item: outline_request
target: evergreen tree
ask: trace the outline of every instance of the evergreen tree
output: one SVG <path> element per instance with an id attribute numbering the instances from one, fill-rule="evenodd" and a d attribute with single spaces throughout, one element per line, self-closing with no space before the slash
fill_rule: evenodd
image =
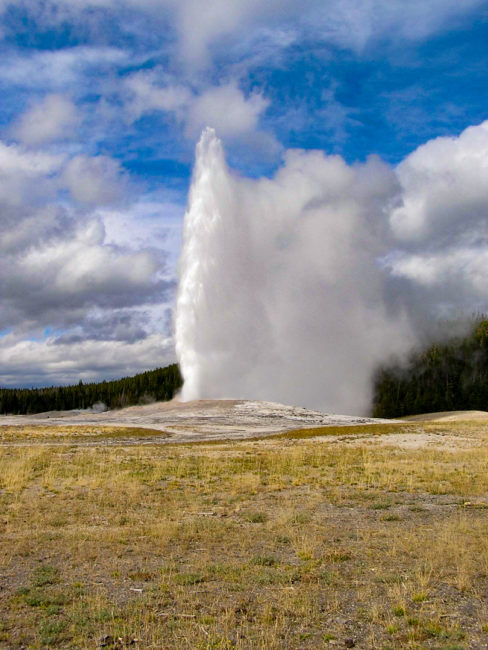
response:
<path id="1" fill-rule="evenodd" d="M 130 377 L 126 377 L 118 380 L 84 384 L 81 379 L 77 385 L 40 388 L 0 388 L 0 414 L 30 414 L 53 410 L 67 410 L 88 408 L 99 402 L 103 403 L 109 408 L 117 408 L 142 403 L 146 404 L 152 401 L 167 401 L 173 398 L 182 385 L 182 378 L 179 369 L 176 363 L 164 368 L 159 368 Z"/>
<path id="2" fill-rule="evenodd" d="M 427 349 L 413 353 L 405 364 L 392 364 L 380 368 L 375 376 L 373 415 L 377 417 L 399 417 L 405 415 L 429 412 L 456 410 L 488 410 L 488 318 L 481 316 L 475 319 L 471 333 L 464 337 L 451 338 L 442 343 L 433 344 Z"/>

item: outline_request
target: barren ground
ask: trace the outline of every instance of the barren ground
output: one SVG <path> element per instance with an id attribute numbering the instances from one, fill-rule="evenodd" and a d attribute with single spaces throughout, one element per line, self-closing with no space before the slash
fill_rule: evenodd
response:
<path id="1" fill-rule="evenodd" d="M 164 433 L 159 442 L 191 442 L 207 440 L 242 439 L 268 435 L 305 427 L 338 426 L 373 423 L 383 421 L 362 417 L 327 414 L 302 408 L 267 402 L 257 402 L 238 400 L 204 400 L 192 402 L 182 402 L 175 400 L 169 402 L 163 402 L 98 413 L 78 411 L 51 412 L 27 416 L 0 416 L 0 426 L 21 426 L 27 428 L 33 425 L 40 425 L 47 433 L 52 426 L 53 435 L 58 430 L 74 431 L 93 426 L 103 433 L 104 427 L 116 428 L 149 429 L 149 435 L 153 436 L 155 431 Z"/>
<path id="2" fill-rule="evenodd" d="M 0 437 L 0 648 L 270 648 L 277 649 L 334 648 L 488 648 L 488 413 L 436 414 L 401 422 L 380 422 L 319 414 L 268 404 L 228 402 L 140 407 L 106 414 L 53 414 L 28 418 L 3 418 Z M 185 444 L 160 444 L 185 440 Z"/>

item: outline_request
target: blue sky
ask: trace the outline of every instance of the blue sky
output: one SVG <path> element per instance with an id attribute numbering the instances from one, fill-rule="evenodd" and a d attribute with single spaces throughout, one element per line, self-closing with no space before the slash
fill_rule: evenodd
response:
<path id="1" fill-rule="evenodd" d="M 222 139 L 230 164 L 246 177 L 272 176 L 282 163 L 284 152 L 292 147 L 341 155 L 350 165 L 376 154 L 393 168 L 424 143 L 440 136 L 458 136 L 468 127 L 482 123 L 488 116 L 488 1 L 426 0 L 422 3 L 396 0 L 271 0 L 265 4 L 252 0 L 209 0 L 204 3 L 194 0 L 5 0 L 0 3 L 0 94 L 0 201 L 2 205 L 3 259 L 0 270 L 1 385 L 39 384 L 118 376 L 173 361 L 172 323 L 182 218 L 186 203 L 196 143 L 204 126 L 213 126 Z"/>

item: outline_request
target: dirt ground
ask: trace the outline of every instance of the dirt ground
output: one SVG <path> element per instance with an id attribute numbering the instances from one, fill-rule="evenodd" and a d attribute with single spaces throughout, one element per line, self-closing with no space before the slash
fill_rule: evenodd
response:
<path id="1" fill-rule="evenodd" d="M 240 407 L 252 439 L 226 440 L 222 408 L 199 404 L 190 417 L 180 419 L 173 426 L 191 427 L 192 417 L 199 427 L 190 444 L 163 444 L 172 434 L 139 426 L 125 429 L 117 419 L 75 424 L 70 416 L 5 421 L 0 431 L 0 648 L 7 650 L 61 648 L 237 649 L 304 650 L 319 648 L 475 650 L 488 647 L 488 413 L 437 414 L 400 422 L 357 421 L 345 426 L 346 419 L 317 421 L 327 415 L 277 411 L 276 405 Z M 221 439 L 201 440 L 219 423 Z M 243 430 L 242 420 L 234 423 L 229 438 Z M 254 427 L 265 427 L 265 436 L 258 436 Z M 161 412 L 155 404 L 152 417 L 161 418 Z M 139 409 L 126 419 L 142 416 Z"/>

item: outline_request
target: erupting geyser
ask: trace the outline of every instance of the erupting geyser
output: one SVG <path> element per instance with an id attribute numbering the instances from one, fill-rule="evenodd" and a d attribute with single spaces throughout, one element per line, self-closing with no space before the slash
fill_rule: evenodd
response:
<path id="1" fill-rule="evenodd" d="M 317 152 L 289 151 L 274 178 L 253 180 L 239 177 L 227 167 L 221 143 L 211 128 L 205 130 L 197 147 L 195 169 L 184 226 L 184 239 L 176 320 L 176 349 L 184 379 L 183 399 L 228 398 L 271 400 L 337 412 L 366 413 L 370 407 L 372 373 L 380 360 L 411 345 L 410 327 L 404 313 L 387 304 L 387 273 L 377 260 L 386 253 L 389 230 L 385 206 L 391 206 L 399 190 L 394 171 L 374 157 L 362 165 L 348 166 L 342 158 Z"/>

